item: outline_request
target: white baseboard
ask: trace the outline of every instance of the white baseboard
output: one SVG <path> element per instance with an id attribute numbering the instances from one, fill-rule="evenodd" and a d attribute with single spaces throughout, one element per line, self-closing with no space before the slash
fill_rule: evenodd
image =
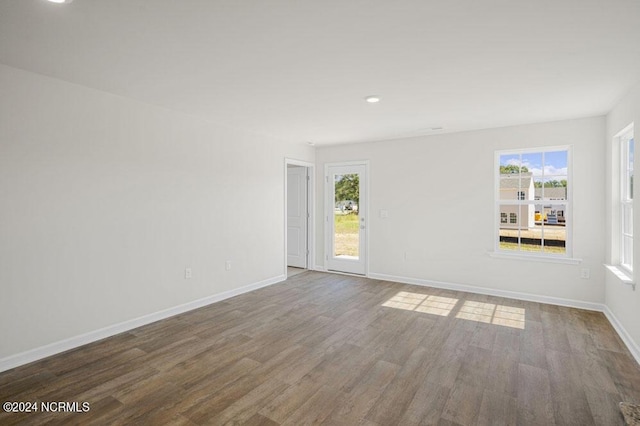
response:
<path id="1" fill-rule="evenodd" d="M 284 281 L 285 275 L 280 275 L 236 289 L 210 296 L 160 311 L 93 331 L 0 359 L 0 372 L 4 371 L 84 345 L 170 317 L 264 287 Z M 638 363 L 640 363 L 640 347 L 632 338 L 616 317 L 606 305 L 581 301 L 480 287 L 436 281 L 374 273 L 369 273 L 368 277 L 373 279 L 467 292 L 564 306 L 603 312 Z M 323 272 L 327 270 L 322 266 L 315 265 L 314 270 Z"/>
<path id="2" fill-rule="evenodd" d="M 119 323 L 86 333 L 23 352 L 0 359 L 0 372 L 4 371 L 66 351 L 90 343 L 161 320 L 242 294 L 284 281 L 286 279 L 285 275 L 281 275 L 235 289 L 210 296 L 153 313 Z"/>
<path id="3" fill-rule="evenodd" d="M 636 361 L 640 364 L 640 347 L 633 339 L 617 318 L 609 308 L 605 304 L 603 312 L 616 331 L 627 347 Z"/>
<path id="4" fill-rule="evenodd" d="M 313 270 L 321 272 L 327 272 L 327 269 L 322 265 L 314 265 Z"/>
<path id="5" fill-rule="evenodd" d="M 546 296 L 503 290 L 460 284 L 436 281 L 374 273 L 370 273 L 369 278 L 376 279 L 430 287 L 488 295 L 549 304 L 603 312 L 604 306 L 603 304 Z"/>

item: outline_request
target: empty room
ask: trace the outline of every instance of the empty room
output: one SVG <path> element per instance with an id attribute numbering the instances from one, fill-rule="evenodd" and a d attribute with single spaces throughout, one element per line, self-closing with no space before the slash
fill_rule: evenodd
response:
<path id="1" fill-rule="evenodd" d="M 0 424 L 291 425 L 640 425 L 640 292 L 634 280 L 640 254 L 633 237 L 640 214 L 634 207 L 635 127 L 640 121 L 640 5 L 637 0 L 447 1 L 13 0 L 0 1 Z"/>

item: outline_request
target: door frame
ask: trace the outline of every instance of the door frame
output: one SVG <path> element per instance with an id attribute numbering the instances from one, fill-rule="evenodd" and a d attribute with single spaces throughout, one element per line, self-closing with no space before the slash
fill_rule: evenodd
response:
<path id="1" fill-rule="evenodd" d="M 284 268 L 283 268 L 285 279 L 288 275 L 288 263 L 287 259 L 288 255 L 287 239 L 288 235 L 288 220 L 287 216 L 288 196 L 288 176 L 287 169 L 289 165 L 296 166 L 306 167 L 308 175 L 307 186 L 307 212 L 308 216 L 307 231 L 307 245 L 308 249 L 307 258 L 307 270 L 313 270 L 315 255 L 315 241 L 314 237 L 315 233 L 315 165 L 310 162 L 284 157 L 284 208 L 283 212 L 284 220 Z"/>
<path id="2" fill-rule="evenodd" d="M 369 277 L 370 253 L 369 230 L 371 221 L 369 214 L 370 173 L 369 160 L 357 160 L 353 161 L 324 163 L 324 180 L 323 184 L 324 188 L 324 219 L 323 217 L 324 230 L 323 234 L 324 238 L 324 270 L 330 272 L 335 273 Z M 359 212 L 363 212 L 365 219 L 365 227 L 364 231 L 365 241 L 365 260 L 364 265 L 365 269 L 363 275 L 346 273 L 338 271 L 328 270 L 328 258 L 332 251 L 333 236 L 329 234 L 332 228 L 329 224 L 329 220 L 333 220 L 333 194 L 329 194 L 329 167 L 339 167 L 343 166 L 364 166 L 365 170 L 364 191 L 364 198 L 365 202 L 358 205 Z"/>

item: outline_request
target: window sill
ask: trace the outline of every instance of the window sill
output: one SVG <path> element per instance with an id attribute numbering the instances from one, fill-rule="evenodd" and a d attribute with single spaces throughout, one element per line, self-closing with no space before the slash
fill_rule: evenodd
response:
<path id="1" fill-rule="evenodd" d="M 623 268 L 618 265 L 609 265 L 605 264 L 604 266 L 624 284 L 632 286 L 635 291 L 636 284 L 632 277 L 627 270 Z"/>
<path id="2" fill-rule="evenodd" d="M 488 253 L 490 257 L 496 258 L 518 260 L 541 262 L 564 264 L 574 264 L 574 265 L 582 263 L 582 259 L 576 258 L 557 257 L 545 256 L 529 255 L 506 253 L 493 251 Z"/>

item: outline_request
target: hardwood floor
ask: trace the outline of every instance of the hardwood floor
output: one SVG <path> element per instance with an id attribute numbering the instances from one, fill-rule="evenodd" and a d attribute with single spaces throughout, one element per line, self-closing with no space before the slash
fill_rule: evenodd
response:
<path id="1" fill-rule="evenodd" d="M 284 282 L 140 328 L 0 374 L 0 401 L 43 401 L 90 402 L 90 411 L 82 413 L 0 413 L 0 424 L 214 424 L 287 425 L 317 424 L 338 425 L 623 425 L 617 406 L 619 401 L 640 402 L 640 369 L 603 315 L 599 313 L 549 305 L 316 272 L 305 272 Z"/>
<path id="2" fill-rule="evenodd" d="M 303 273 L 307 271 L 307 269 L 305 269 L 297 267 L 292 267 L 288 266 L 287 269 L 287 277 L 289 277 L 289 278 L 299 274 Z"/>

